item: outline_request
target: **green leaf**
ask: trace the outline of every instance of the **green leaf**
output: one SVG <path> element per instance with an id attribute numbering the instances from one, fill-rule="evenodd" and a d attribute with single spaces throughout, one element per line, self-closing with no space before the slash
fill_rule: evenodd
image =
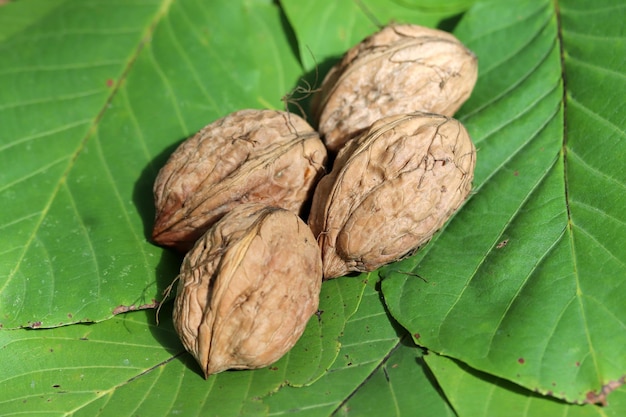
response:
<path id="1" fill-rule="evenodd" d="M 465 10 L 477 0 L 442 1 L 402 1 L 374 0 L 352 1 L 319 0 L 314 2 L 305 2 L 297 0 L 281 0 L 281 4 L 297 36 L 300 56 L 306 70 L 314 72 L 317 65 L 319 79 L 312 79 L 312 83 L 319 84 L 329 67 L 351 47 L 377 30 L 379 26 L 392 22 L 420 24 L 426 26 L 435 26 L 445 18 L 449 18 Z"/>
<path id="2" fill-rule="evenodd" d="M 309 385 L 326 373 L 337 357 L 339 350 L 338 340 L 350 318 L 357 310 L 366 287 L 364 281 L 357 279 L 338 279 L 326 284 L 321 292 L 320 315 L 312 317 L 303 335 L 293 349 L 280 360 L 268 368 L 252 371 L 227 372 L 210 376 L 206 382 L 194 358 L 184 351 L 171 322 L 171 302 L 160 311 L 161 324 L 155 325 L 154 311 L 120 315 L 97 324 L 68 326 L 42 330 L 0 330 L 0 397 L 3 413 L 34 412 L 45 409 L 52 415 L 66 415 L 74 412 L 78 416 L 94 416 L 101 408 L 116 416 L 131 415 L 135 407 L 146 415 L 161 415 L 154 410 L 169 409 L 173 414 L 215 410 L 215 403 L 219 404 L 219 413 L 226 415 L 257 415 L 267 408 L 259 399 L 285 385 L 298 386 Z M 382 312 L 382 304 L 371 287 L 368 294 Z"/>
<path id="3" fill-rule="evenodd" d="M 5 203 L 0 224 L 0 326 L 13 327 L 20 325 L 47 326 L 94 318 L 91 305 L 108 301 L 100 289 L 120 254 L 116 251 L 114 260 L 110 252 L 114 235 L 100 237 L 97 242 L 89 236 L 99 213 L 83 212 L 86 221 L 79 220 L 77 203 L 67 181 L 68 172 L 99 119 L 99 114 L 105 107 L 112 90 L 107 83 L 121 75 L 136 51 L 146 28 L 159 11 L 157 3 L 130 4 L 124 16 L 103 2 L 99 5 L 65 2 L 45 15 L 33 14 L 33 26 L 5 40 L 0 46 L 3 58 L 0 62 L 0 124 L 2 131 L 0 138 L 0 199 Z M 91 195 L 102 195 L 96 184 L 105 176 L 94 177 L 82 176 L 84 187 L 92 189 Z M 28 2 L 18 7 L 6 6 L 0 12 L 7 20 L 17 13 L 22 17 Z M 106 258 L 93 252 L 96 246 L 108 246 Z M 121 216 L 105 206 L 109 217 Z M 80 296 L 69 296 L 69 288 L 74 288 Z M 131 268 L 130 264 L 123 266 L 127 276 Z M 124 233 L 123 227 L 117 227 L 118 234 Z M 106 264 L 96 265 L 97 257 Z M 68 300 L 70 305 L 63 305 L 62 299 Z M 29 7 L 38 7 L 34 1 Z"/>
<path id="4" fill-rule="evenodd" d="M 573 415 L 589 409 L 617 416 L 624 411 L 624 354 L 623 258 L 624 218 L 623 128 L 624 36 L 620 6 L 605 0 L 592 9 L 576 0 L 480 3 L 456 22 L 474 0 L 382 0 L 306 2 L 259 0 L 222 1 L 182 0 L 141 0 L 113 3 L 102 0 L 22 0 L 0 7 L 0 202 L 0 401 L 1 414 L 74 415 L 280 415 L 299 409 L 306 415 L 369 415 L 370 403 L 380 415 L 453 415 L 449 403 L 459 416 L 481 415 L 464 403 L 479 401 L 505 384 L 521 399 L 551 401 L 550 415 Z M 376 273 L 324 282 L 321 319 L 314 315 L 297 347 L 274 366 L 254 371 L 226 372 L 204 380 L 191 356 L 183 352 L 164 305 L 159 326 L 154 325 L 153 312 L 116 313 L 153 306 L 176 275 L 181 258 L 148 243 L 153 214 L 151 187 L 158 169 L 180 141 L 225 113 L 245 107 L 283 108 L 282 97 L 305 79 L 312 83 L 317 61 L 319 75 L 351 45 L 392 19 L 452 29 L 479 54 L 481 79 L 471 99 L 459 113 L 479 147 L 475 195 L 445 230 L 417 255 L 380 271 L 388 278 L 382 285 L 387 305 L 420 344 L 467 361 L 453 377 L 430 363 L 432 375 L 403 331 L 388 315 L 374 286 Z M 519 385 L 539 390 L 570 391 L 602 401 L 610 391 L 608 408 L 577 406 L 539 397 Z M 475 356 L 500 321 L 516 343 L 506 343 L 506 333 L 495 334 L 491 357 Z M 510 395 L 493 394 L 488 408 L 511 416 Z M 98 323 L 34 330 L 8 328 L 57 326 L 82 321 Z M 461 301 L 444 321 L 440 314 L 462 293 Z"/>
<path id="5" fill-rule="evenodd" d="M 5 202 L 0 224 L 0 327 L 49 327 L 75 322 L 98 321 L 130 309 L 152 307 L 176 275 L 180 259 L 147 242 L 154 215 L 151 187 L 157 172 L 177 142 L 226 113 L 244 107 L 281 107 L 281 96 L 291 88 L 301 71 L 281 27 L 279 10 L 268 0 L 238 2 L 148 1 L 113 7 L 108 1 L 95 0 L 90 2 L 65 2 L 30 29 L 1 44 L 0 76 L 0 166 L 0 200 Z"/>
<path id="6" fill-rule="evenodd" d="M 510 382 L 472 369 L 460 362 L 441 356 L 430 354 L 423 358 L 435 376 L 451 405 L 459 416 L 470 416 L 493 417 L 505 416 L 536 417 L 562 416 L 567 417 L 614 417 L 623 416 L 626 412 L 626 390 L 623 386 L 613 393 L 609 405 L 602 407 L 596 405 L 570 406 L 561 401 L 535 393 L 529 392 Z"/>
<path id="7" fill-rule="evenodd" d="M 341 340 L 341 347 L 337 359 L 327 373 L 310 386 L 303 388 L 285 387 L 273 394 L 262 399 L 263 403 L 267 405 L 271 416 L 291 414 L 299 412 L 311 417 L 318 416 L 329 416 L 339 409 L 344 403 L 379 367 L 385 363 L 389 354 L 395 350 L 400 342 L 397 330 L 391 323 L 378 293 L 373 287 L 374 282 L 370 282 L 366 287 L 358 310 L 347 322 Z"/>
<path id="8" fill-rule="evenodd" d="M 424 361 L 421 351 L 412 344 L 403 340 L 385 361 L 342 406 L 335 415 L 348 416 L 397 416 L 452 417 L 456 415 L 441 392 L 433 382 L 430 372 Z"/>
<path id="9" fill-rule="evenodd" d="M 343 333 L 346 322 L 357 310 L 361 300 L 367 278 L 362 281 L 357 279 L 336 279 L 324 284 L 320 294 L 320 305 L 316 317 L 309 320 L 304 333 L 295 346 L 280 360 L 271 367 L 276 368 L 287 368 L 286 379 L 289 385 L 294 386 L 310 385 L 326 373 L 337 357 L 340 347 L 339 338 Z"/>
<path id="10" fill-rule="evenodd" d="M 0 15 L 0 43 L 13 34 L 25 30 L 29 26 L 35 24 L 39 19 L 43 18 L 55 8 L 62 4 L 65 0 L 32 0 L 29 2 L 14 2 L 7 4 L 4 2 L 0 2 L 0 6 L 6 6 Z"/>
<path id="11" fill-rule="evenodd" d="M 529 389 L 579 403 L 599 400 L 626 376 L 626 305 L 623 300 L 626 271 L 626 219 L 623 208 L 626 204 L 626 176 L 620 162 L 626 152 L 623 129 L 626 113 L 613 92 L 624 89 L 625 55 L 599 51 L 624 50 L 625 37 L 618 17 L 625 6 L 611 4 L 591 11 L 574 1 L 554 3 L 549 1 L 526 1 L 513 4 L 481 3 L 466 14 L 455 32 L 478 55 L 480 66 L 476 90 L 459 115 L 468 128 L 478 148 L 474 195 L 440 235 L 417 256 L 386 269 L 382 289 L 391 312 L 413 335 L 418 344 L 469 364 L 473 368 L 513 381 Z"/>
<path id="12" fill-rule="evenodd" d="M 26 413 L 34 414 L 46 410 L 48 415 L 64 415 L 87 405 L 110 397 L 116 389 L 150 370 L 156 365 L 173 359 L 171 354 L 180 352 L 182 348 L 171 327 L 155 327 L 152 323 L 154 315 L 151 311 L 120 316 L 97 325 L 75 325 L 46 330 L 6 330 L 0 331 L 0 400 L 3 415 Z"/>

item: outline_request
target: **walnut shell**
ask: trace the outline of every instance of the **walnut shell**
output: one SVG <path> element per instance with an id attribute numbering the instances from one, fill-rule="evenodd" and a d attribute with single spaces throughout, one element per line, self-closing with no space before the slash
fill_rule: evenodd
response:
<path id="1" fill-rule="evenodd" d="M 400 24 L 388 26 L 368 37 L 348 51 L 340 62 L 335 65 L 326 76 L 312 103 L 313 118 L 318 122 L 318 129 L 330 151 L 336 151 L 348 140 L 382 117 L 419 111 L 437 113 L 451 117 L 469 97 L 477 80 L 477 60 L 474 54 L 450 33 L 416 25 Z"/>
<path id="2" fill-rule="evenodd" d="M 262 202 L 268 205 L 281 207 L 299 214 L 304 203 L 310 199 L 318 179 L 324 174 L 327 152 L 319 136 L 307 122 L 296 115 L 280 111 L 266 110 L 240 110 L 210 124 L 179 146 L 159 172 L 154 185 L 156 217 L 152 235 L 153 241 L 161 245 L 173 247 L 183 252 L 189 250 L 196 240 L 217 220 L 236 205 L 251 201 Z"/>
<path id="3" fill-rule="evenodd" d="M 331 172 L 320 180 L 316 189 L 308 222 L 321 247 L 325 280 L 353 271 L 370 271 L 409 254 L 428 241 L 465 200 L 471 189 L 476 154 L 474 146 L 465 128 L 456 120 L 440 115 L 423 113 L 389 116 L 375 123 L 360 136 L 347 143 L 338 154 Z"/>
<path id="4" fill-rule="evenodd" d="M 206 376 L 229 369 L 253 369 L 270 365 L 284 355 L 299 339 L 309 319 L 317 310 L 322 277 L 320 250 L 310 229 L 295 213 L 284 209 L 248 203 L 236 207 L 212 226 L 185 257 L 180 272 L 173 314 L 174 326 L 184 346 L 197 360 Z"/>

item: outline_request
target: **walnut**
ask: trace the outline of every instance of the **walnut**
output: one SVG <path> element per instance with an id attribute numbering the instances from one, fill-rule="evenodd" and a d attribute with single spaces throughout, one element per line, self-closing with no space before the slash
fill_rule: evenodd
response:
<path id="1" fill-rule="evenodd" d="M 326 76 L 312 103 L 312 114 L 318 125 L 318 129 L 329 150 L 336 151 L 350 138 L 355 136 L 382 117 L 419 111 L 437 113 L 451 117 L 469 97 L 477 79 L 477 60 L 474 54 L 450 33 L 414 25 L 388 25 L 349 50 L 340 62 L 335 65 Z"/>
<path id="2" fill-rule="evenodd" d="M 471 189 L 476 154 L 474 146 L 462 123 L 439 114 L 419 113 L 389 116 L 375 123 L 358 137 L 351 140 L 338 153 L 331 172 L 320 180 L 315 192 L 308 222 L 321 247 L 325 280 L 343 275 L 351 271 L 370 271 L 413 252 L 429 240 L 466 199 Z"/>
<path id="3" fill-rule="evenodd" d="M 154 185 L 156 217 L 152 235 L 154 242 L 164 246 L 170 246 L 184 252 L 216 221 L 235 206 L 247 202 L 262 202 L 268 205 L 280 207 L 300 213 L 305 202 L 310 199 L 316 182 L 323 173 L 327 155 L 324 145 L 318 135 L 308 123 L 294 114 L 270 110 L 240 110 L 210 124 L 179 146 L 159 172 Z"/>
<path id="4" fill-rule="evenodd" d="M 295 213 L 284 209 L 249 203 L 235 207 L 212 226 L 186 255 L 181 268 L 173 316 L 175 328 L 184 346 L 197 360 L 206 376 L 229 369 L 250 369 L 268 366 L 285 354 L 296 342 L 303 332 L 308 320 L 317 310 L 322 277 L 322 270 L 320 250 L 310 229 Z"/>

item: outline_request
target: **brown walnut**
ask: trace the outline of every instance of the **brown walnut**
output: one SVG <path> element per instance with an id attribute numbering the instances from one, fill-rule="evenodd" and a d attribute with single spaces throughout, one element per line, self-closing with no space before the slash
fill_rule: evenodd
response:
<path id="1" fill-rule="evenodd" d="M 440 115 L 424 113 L 389 116 L 373 124 L 369 129 L 347 143 L 339 152 L 330 173 L 321 179 L 316 189 L 308 222 L 321 247 L 325 280 L 353 271 L 371 271 L 385 264 L 401 258 L 426 243 L 466 199 L 471 189 L 476 154 L 474 146 L 465 128 L 456 120 Z"/>
<path id="2" fill-rule="evenodd" d="M 312 103 L 313 118 L 318 122 L 318 129 L 329 150 L 336 151 L 350 138 L 355 136 L 382 117 L 419 111 L 442 114 L 451 117 L 469 97 L 477 79 L 477 60 L 474 54 L 449 32 L 408 24 L 393 24 L 368 37 L 348 51 L 338 63 L 329 71 Z"/>
<path id="3" fill-rule="evenodd" d="M 201 366 L 205 376 L 229 369 L 253 369 L 267 366 L 275 362 L 293 346 L 302 334 L 309 319 L 317 310 L 322 277 L 322 268 L 319 248 L 310 229 L 296 214 L 284 209 L 248 203 L 236 207 L 214 224 L 185 256 L 180 272 L 173 317 L 175 328 L 183 344 Z"/>
<path id="4" fill-rule="evenodd" d="M 269 110 L 241 110 L 228 115 L 210 124 L 179 146 L 159 172 L 154 185 L 156 217 L 152 235 L 153 241 L 161 245 L 173 247 L 183 252 L 189 250 L 196 240 L 216 221 L 236 205 L 247 202 L 262 202 L 268 205 L 280 207 L 299 213 L 312 194 L 316 182 L 323 173 L 327 155 L 324 145 L 319 136 L 307 122 L 298 116 L 286 112 Z"/>

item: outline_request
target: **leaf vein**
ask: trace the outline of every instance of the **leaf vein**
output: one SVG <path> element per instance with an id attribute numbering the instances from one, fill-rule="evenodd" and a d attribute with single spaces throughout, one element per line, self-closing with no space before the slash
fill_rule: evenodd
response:
<path id="1" fill-rule="evenodd" d="M 53 134 L 60 133 L 80 126 L 91 122 L 91 120 L 83 119 L 85 120 L 80 120 L 57 127 L 53 129 L 41 132 L 28 136 L 13 140 L 0 148 L 0 153 L 14 146 L 34 140 L 47 137 Z"/>
<path id="2" fill-rule="evenodd" d="M 55 64 L 46 64 L 46 66 L 33 66 L 13 68 L 0 71 L 0 76 L 16 74 L 23 74 L 33 72 L 52 72 L 72 70 L 80 70 L 91 69 L 108 66 L 118 66 L 123 63 L 123 61 L 117 60 L 104 60 L 100 61 L 94 61 L 53 65 Z"/>
<path id="3" fill-rule="evenodd" d="M 592 111 L 588 106 L 586 106 L 570 94 L 568 97 L 568 105 L 574 105 L 578 108 L 582 110 L 587 114 L 593 117 L 596 121 L 604 123 L 603 125 L 610 128 L 614 131 L 620 134 L 623 139 L 626 138 L 626 133 L 623 129 L 616 125 L 612 123 L 608 120 L 597 113 Z M 572 150 L 568 148 L 568 150 Z"/>
<path id="4" fill-rule="evenodd" d="M 4 106 L 0 106 L 0 111 L 16 108 L 44 104 L 48 104 L 52 103 L 56 105 L 64 101 L 68 101 L 87 97 L 96 95 L 102 91 L 102 89 L 96 89 L 92 90 L 88 90 L 77 93 L 65 95 L 47 97 L 39 98 L 21 102 L 12 103 Z"/>
<path id="5" fill-rule="evenodd" d="M 523 74 L 508 88 L 497 95 L 493 95 L 488 101 L 479 106 L 477 106 L 463 116 L 463 120 L 469 119 L 474 115 L 496 104 L 508 96 L 513 92 L 519 89 L 521 85 L 531 77 L 543 65 L 547 63 L 548 59 L 556 46 L 556 38 L 551 44 L 549 48 L 546 48 L 544 55 L 539 59 L 534 62 L 534 65 L 527 69 L 529 70 Z M 505 63 L 510 61 L 515 56 L 519 55 L 520 51 L 529 46 L 536 39 L 531 39 L 526 45 L 509 58 L 505 59 L 501 62 L 489 69 L 482 71 L 479 76 L 481 78 L 489 76 L 489 73 Z M 549 92 L 553 91 L 555 87 L 548 90 Z M 546 21 L 546 25 L 545 30 L 548 26 Z"/>
<path id="6" fill-rule="evenodd" d="M 498 323 L 494 326 L 494 330 L 487 346 L 487 351 L 484 357 L 488 357 L 494 346 L 494 340 L 504 320 L 507 316 L 518 297 L 527 286 L 531 280 L 532 276 L 537 272 L 538 268 L 556 246 L 563 239 L 565 232 L 565 228 L 562 233 L 559 235 L 545 252 L 536 262 L 528 272 L 528 274 L 524 278 L 521 285 L 519 285 L 517 289 L 508 302 L 505 309 L 499 318 Z"/>
<path id="7" fill-rule="evenodd" d="M 500 232 L 495 238 L 487 253 L 484 254 L 466 281 L 463 287 L 451 304 L 449 308 L 443 316 L 438 325 L 437 334 L 441 334 L 442 329 L 449 318 L 451 313 L 457 305 L 469 287 L 469 283 L 477 276 L 479 270 L 484 264 L 490 252 L 497 244 L 498 239 L 502 234 L 510 225 L 520 212 L 524 206 L 539 187 L 547 176 L 557 160 L 556 157 L 551 165 L 547 166 L 542 175 L 529 191 L 520 203 L 518 208 L 511 214 L 508 221 L 503 226 Z"/>
<path id="8" fill-rule="evenodd" d="M 621 269 L 626 269 L 626 264 L 620 258 L 620 257 L 612 252 L 601 242 L 591 233 L 586 230 L 586 229 L 574 223 L 572 225 L 572 231 L 579 231 L 593 241 L 597 245 L 595 246 L 599 248 L 619 264 L 623 268 Z"/>

